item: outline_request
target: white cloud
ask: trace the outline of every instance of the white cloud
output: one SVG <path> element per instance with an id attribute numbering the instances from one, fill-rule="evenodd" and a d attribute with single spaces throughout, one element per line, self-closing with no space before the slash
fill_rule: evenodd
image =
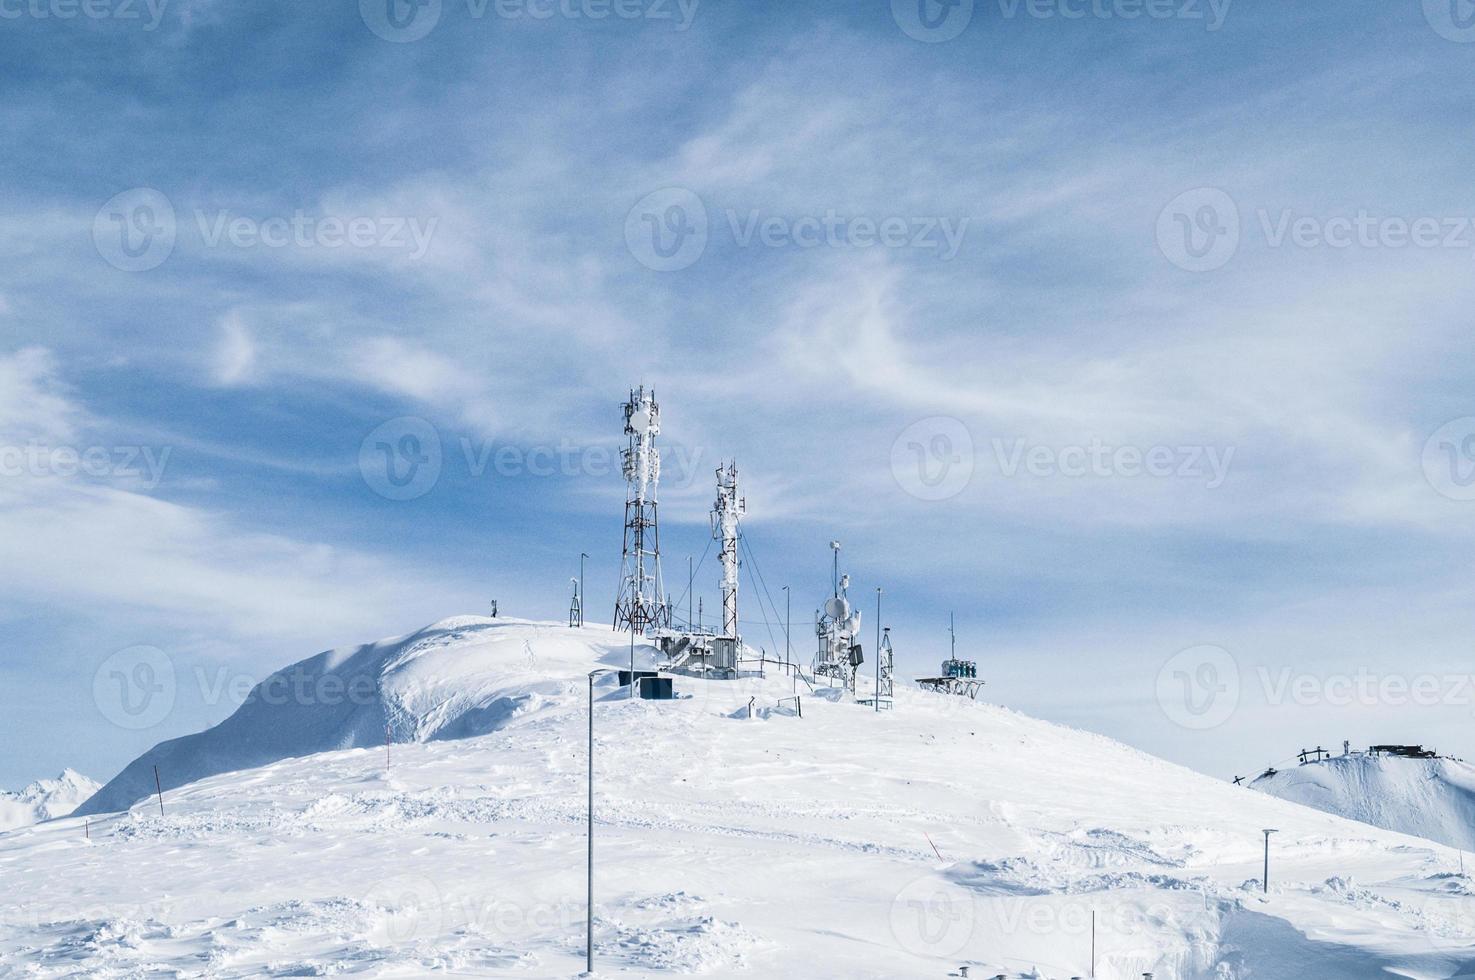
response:
<path id="1" fill-rule="evenodd" d="M 94 480 L 60 475 L 52 467 L 15 473 L 12 458 L 0 485 L 0 590 L 7 602 L 74 609 L 105 607 L 168 617 L 178 628 L 191 625 L 218 635 L 255 638 L 323 635 L 325 630 L 348 638 L 379 631 L 395 608 L 437 608 L 454 590 L 424 570 L 408 574 L 369 554 L 245 528 L 224 514 L 162 500 L 130 488 L 139 481 L 115 472 Z M 117 458 L 115 447 L 95 438 L 99 423 L 65 392 L 52 357 L 41 349 L 0 357 L 0 446 L 95 447 Z"/>
<path id="2" fill-rule="evenodd" d="M 257 359 L 257 351 L 255 341 L 240 311 L 232 310 L 220 320 L 220 340 L 215 355 L 213 375 L 217 384 L 231 386 L 247 383 L 252 379 Z"/>

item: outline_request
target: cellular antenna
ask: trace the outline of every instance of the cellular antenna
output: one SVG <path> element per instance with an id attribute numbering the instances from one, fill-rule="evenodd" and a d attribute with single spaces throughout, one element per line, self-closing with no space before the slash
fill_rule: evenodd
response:
<path id="1" fill-rule="evenodd" d="M 738 608 L 738 520 L 745 512 L 745 499 L 739 495 L 737 467 L 735 461 L 726 467 L 717 469 L 717 496 L 711 516 L 713 537 L 721 543 L 720 563 L 722 571 L 721 586 L 723 609 L 722 636 L 737 639 L 739 635 Z"/>
<path id="2" fill-rule="evenodd" d="M 623 452 L 623 471 L 627 484 L 627 494 L 620 592 L 615 605 L 614 628 L 643 633 L 649 628 L 664 628 L 670 626 L 670 609 L 664 600 L 660 566 L 657 495 L 660 472 L 660 456 L 655 443 L 660 430 L 659 407 L 652 392 L 642 386 L 631 392 L 629 401 L 623 406 L 628 445 Z"/>

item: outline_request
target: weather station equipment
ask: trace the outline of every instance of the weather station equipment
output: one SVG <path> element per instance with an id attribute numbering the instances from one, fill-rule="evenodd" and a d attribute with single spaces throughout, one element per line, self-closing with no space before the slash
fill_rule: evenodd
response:
<path id="1" fill-rule="evenodd" d="M 942 663 L 939 675 L 935 676 L 917 678 L 916 683 L 923 689 L 975 699 L 984 682 L 977 678 L 977 665 L 975 661 L 957 659 L 956 653 L 956 635 L 951 612 L 950 615 L 949 628 L 950 642 L 950 657 Z"/>
<path id="2" fill-rule="evenodd" d="M 817 615 L 815 628 L 819 646 L 813 664 L 815 675 L 826 677 L 853 693 L 855 689 L 857 671 L 865 659 L 859 639 L 861 612 L 853 607 L 848 597 L 849 576 L 839 573 L 840 542 L 832 541 L 830 545 L 833 553 L 832 594 Z"/>
<path id="3" fill-rule="evenodd" d="M 882 632 L 880 643 L 877 652 L 877 675 L 875 695 L 871 698 L 863 699 L 860 703 L 875 706 L 879 711 L 894 708 L 894 651 L 890 634 L 890 627 L 885 627 Z"/>

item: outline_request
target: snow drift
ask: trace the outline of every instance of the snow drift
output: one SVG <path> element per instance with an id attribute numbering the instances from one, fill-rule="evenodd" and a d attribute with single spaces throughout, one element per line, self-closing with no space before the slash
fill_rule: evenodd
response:
<path id="1" fill-rule="evenodd" d="M 72 769 L 65 769 L 56 779 L 45 779 L 34 782 L 17 792 L 0 792 L 0 832 L 71 814 L 100 788 L 98 783 Z"/>
<path id="2" fill-rule="evenodd" d="M 200 733 L 162 742 L 133 762 L 75 811 L 79 816 L 120 811 L 155 792 L 155 766 L 166 790 L 216 774 L 253 768 L 286 758 L 357 747 L 471 737 L 495 731 L 519 712 L 534 709 L 563 686 L 551 678 L 560 663 L 586 663 L 594 639 L 515 619 L 448 618 L 414 633 L 369 644 L 324 652 L 278 671 L 254 687 L 240 708 L 219 725 Z M 619 646 L 608 633 L 610 651 Z"/>
<path id="3" fill-rule="evenodd" d="M 1274 796 L 1378 827 L 1425 838 L 1462 849 L 1475 849 L 1475 766 L 1451 758 L 1424 759 L 1358 752 L 1310 763 L 1254 779 L 1249 786 Z"/>

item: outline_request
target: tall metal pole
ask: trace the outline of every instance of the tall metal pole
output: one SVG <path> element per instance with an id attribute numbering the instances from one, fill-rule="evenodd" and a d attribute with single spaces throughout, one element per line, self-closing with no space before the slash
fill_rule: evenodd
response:
<path id="1" fill-rule="evenodd" d="M 874 695 L 875 711 L 879 714 L 880 694 L 880 667 L 881 659 L 880 655 L 881 611 L 881 603 L 882 589 L 877 587 L 876 641 L 874 653 L 876 677 Z"/>
<path id="2" fill-rule="evenodd" d="M 694 586 L 693 558 L 689 554 L 688 559 L 689 580 L 688 589 L 688 616 L 687 623 L 688 629 L 693 628 L 692 609 Z"/>
<path id="3" fill-rule="evenodd" d="M 593 960 L 593 863 L 594 847 L 593 843 L 594 755 L 594 732 L 593 685 L 595 677 L 610 672 L 610 668 L 600 668 L 588 673 L 588 765 L 587 830 L 587 915 L 586 950 L 586 973 L 592 976 L 594 971 Z"/>
<path id="4" fill-rule="evenodd" d="M 591 976 L 594 970 L 593 963 L 593 778 L 594 758 L 593 715 L 593 685 L 595 672 L 591 672 L 588 677 L 588 774 L 587 827 L 587 907 L 586 970 Z"/>
<path id="5" fill-rule="evenodd" d="M 1276 829 L 1264 829 L 1264 870 L 1262 880 L 1262 894 L 1268 894 L 1268 847 L 1271 834 L 1278 832 Z"/>
<path id="6" fill-rule="evenodd" d="M 584 625 L 584 599 L 585 595 L 584 588 L 585 561 L 589 558 L 589 554 L 580 552 L 579 602 L 579 625 L 582 629 Z"/>
<path id="7" fill-rule="evenodd" d="M 785 661 L 786 671 L 791 672 L 790 663 L 790 615 L 791 603 L 790 588 L 787 584 L 783 589 L 786 599 L 785 638 L 786 636 L 785 651 Z"/>

